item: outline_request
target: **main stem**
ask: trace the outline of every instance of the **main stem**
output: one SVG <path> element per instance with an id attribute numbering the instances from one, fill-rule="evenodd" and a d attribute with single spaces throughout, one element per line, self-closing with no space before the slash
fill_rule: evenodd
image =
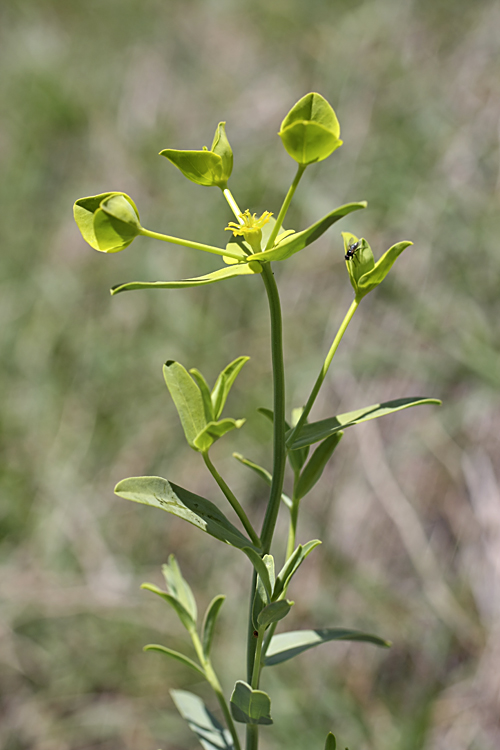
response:
<path id="1" fill-rule="evenodd" d="M 283 352 L 282 321 L 280 300 L 276 283 L 269 262 L 263 265 L 262 277 L 265 285 L 269 303 L 271 323 L 271 344 L 273 375 L 273 472 L 270 496 L 262 528 L 261 539 L 263 554 L 269 553 L 276 523 L 281 500 L 286 462 L 285 425 L 285 386 Z"/>
<path id="2" fill-rule="evenodd" d="M 345 332 L 359 304 L 359 300 L 354 299 L 335 337 L 313 388 L 299 420 L 290 435 L 287 442 L 288 446 L 292 445 L 294 437 L 299 435 L 300 431 L 306 420 L 309 414 L 325 378 L 333 358 Z"/>
<path id="3" fill-rule="evenodd" d="M 285 427 L 285 388 L 281 307 L 277 286 L 269 263 L 264 263 L 262 275 L 269 302 L 271 325 L 271 346 L 273 377 L 273 402 L 274 408 L 273 431 L 273 473 L 270 496 L 262 528 L 261 536 L 262 554 L 269 553 L 276 523 L 281 500 L 286 462 Z M 252 686 L 258 682 L 260 669 L 260 654 L 258 666 L 256 662 L 256 651 L 260 652 L 262 648 L 262 641 L 260 637 L 255 638 L 252 620 L 252 612 L 256 586 L 256 574 L 254 573 L 252 581 L 247 642 L 247 661 L 248 681 Z M 258 750 L 258 725 L 247 724 L 246 750 Z"/>

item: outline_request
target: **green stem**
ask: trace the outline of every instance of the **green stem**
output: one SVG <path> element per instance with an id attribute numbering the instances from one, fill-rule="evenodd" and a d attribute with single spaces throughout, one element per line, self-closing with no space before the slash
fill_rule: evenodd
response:
<path id="1" fill-rule="evenodd" d="M 298 436 L 309 414 L 325 378 L 333 358 L 345 332 L 359 304 L 359 299 L 354 299 L 336 335 L 313 388 L 299 420 L 287 440 L 287 445 L 291 446 L 296 435 Z"/>
<path id="2" fill-rule="evenodd" d="M 140 233 L 141 235 L 171 243 L 207 252 L 218 255 L 231 257 L 241 261 L 241 255 L 237 255 L 236 253 L 229 252 L 224 249 L 213 246 L 166 235 L 142 228 L 141 228 Z"/>
<path id="3" fill-rule="evenodd" d="M 296 175 L 292 184 L 290 187 L 282 205 L 272 232 L 266 245 L 266 250 L 272 247 L 282 225 L 292 199 L 299 182 L 306 168 L 306 165 L 299 165 Z"/>
<path id="4" fill-rule="evenodd" d="M 259 726 L 256 724 L 247 724 L 246 735 L 246 750 L 257 750 L 258 746 L 258 736 Z"/>
<path id="5" fill-rule="evenodd" d="M 286 556 L 287 561 L 295 549 L 296 541 L 296 537 L 298 517 L 300 501 L 293 496 L 292 499 L 292 506 L 290 510 L 290 521 L 288 538 Z"/>
<path id="6" fill-rule="evenodd" d="M 250 682 L 252 689 L 256 690 L 259 686 L 261 667 L 262 647 L 264 635 L 264 630 L 259 630 L 256 642 L 253 665 L 252 670 L 252 674 Z M 247 724 L 246 741 L 246 750 L 257 750 L 258 746 L 258 725 Z"/>
<path id="7" fill-rule="evenodd" d="M 259 548 L 261 547 L 261 541 L 256 533 L 245 512 L 241 505 L 224 480 L 218 472 L 209 457 L 208 452 L 203 452 L 202 455 L 206 465 L 212 475 L 222 491 L 237 514 L 255 546 Z"/>
<path id="8" fill-rule="evenodd" d="M 222 711 L 233 740 L 235 750 L 241 750 L 241 746 L 239 740 L 229 707 L 224 696 L 221 686 L 210 659 L 205 656 L 201 642 L 197 632 L 194 629 L 189 631 L 196 652 L 199 660 L 205 672 L 206 679 L 215 693 Z"/>
<path id="9" fill-rule="evenodd" d="M 241 216 L 242 213 L 231 192 L 228 188 L 223 189 L 223 194 L 227 201 L 230 207 L 240 224 L 245 224 Z"/>
<path id="10" fill-rule="evenodd" d="M 261 532 L 261 541 L 264 554 L 269 552 L 275 527 L 281 500 L 286 462 L 285 427 L 285 386 L 283 352 L 281 305 L 277 286 L 269 263 L 265 263 L 263 267 L 262 277 L 265 285 L 269 303 L 271 323 L 271 340 L 273 375 L 274 403 L 273 436 L 273 472 L 270 496 Z"/>

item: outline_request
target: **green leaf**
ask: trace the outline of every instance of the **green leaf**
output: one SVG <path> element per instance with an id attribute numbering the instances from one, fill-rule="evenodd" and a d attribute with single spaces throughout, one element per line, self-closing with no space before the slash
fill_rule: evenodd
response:
<path id="1" fill-rule="evenodd" d="M 225 131 L 225 121 L 218 124 L 211 150 L 204 149 L 200 151 L 190 150 L 164 149 L 160 153 L 178 168 L 188 179 L 202 186 L 217 186 L 224 190 L 232 171 L 233 161 L 233 155 Z"/>
<path id="2" fill-rule="evenodd" d="M 231 266 L 226 267 L 202 276 L 176 281 L 136 282 L 128 282 L 114 286 L 111 290 L 112 295 L 125 291 L 144 289 L 176 288 L 180 288 L 200 286 L 214 283 L 238 276 L 260 274 L 262 271 L 262 267 L 259 263 L 252 260 L 252 262 L 239 265 Z"/>
<path id="3" fill-rule="evenodd" d="M 340 431 L 332 435 L 321 443 L 316 449 L 302 472 L 295 488 L 294 494 L 297 501 L 309 493 L 320 478 L 325 468 L 335 449 L 343 436 L 343 432 Z"/>
<path id="4" fill-rule="evenodd" d="M 363 297 L 379 285 L 384 280 L 398 256 L 408 247 L 414 244 L 410 241 L 402 241 L 389 248 L 375 264 L 374 268 L 370 271 L 364 274 L 358 281 L 358 296 Z"/>
<path id="5" fill-rule="evenodd" d="M 220 417 L 231 388 L 236 378 L 244 365 L 251 357 L 246 356 L 240 356 L 225 367 L 223 371 L 219 374 L 211 394 L 214 416 L 216 420 Z"/>
<path id="6" fill-rule="evenodd" d="M 232 418 L 226 418 L 215 422 L 210 422 L 199 434 L 194 441 L 194 447 L 201 452 L 207 451 L 213 443 L 228 432 L 234 429 L 239 429 L 245 423 L 245 419 L 236 420 Z"/>
<path id="7" fill-rule="evenodd" d="M 325 750 L 336 750 L 337 747 L 336 738 L 330 731 L 326 739 L 325 746 Z"/>
<path id="8" fill-rule="evenodd" d="M 168 360 L 163 367 L 163 373 L 167 387 L 171 395 L 180 418 L 187 442 L 194 450 L 200 450 L 195 444 L 195 438 L 206 428 L 205 413 L 202 396 L 199 388 L 187 371 L 181 364 L 173 360 Z"/>
<path id="9" fill-rule="evenodd" d="M 187 691 L 181 690 L 171 690 L 170 693 L 175 704 L 180 714 L 187 722 L 190 728 L 197 736 L 204 750 L 234 750 L 234 745 L 229 731 L 223 727 L 208 709 L 202 700 L 197 696 Z"/>
<path id="10" fill-rule="evenodd" d="M 210 391 L 208 384 L 201 372 L 195 368 L 191 368 L 189 372 L 193 377 L 199 387 L 203 402 L 205 413 L 205 419 L 207 423 L 214 421 L 215 417 L 213 413 Z"/>
<path id="11" fill-rule="evenodd" d="M 230 699 L 231 711 L 233 718 L 240 723 L 250 724 L 269 725 L 273 723 L 270 715 L 271 703 L 269 696 L 263 690 L 254 690 L 245 682 L 241 681 L 237 681 Z"/>
<path id="12" fill-rule="evenodd" d="M 191 614 L 177 598 L 171 594 L 163 591 L 153 584 L 147 583 L 142 583 L 141 588 L 156 594 L 165 600 L 176 612 L 186 630 L 191 631 L 195 628 L 195 621 Z"/>
<path id="13" fill-rule="evenodd" d="M 273 593 L 273 585 L 274 583 L 271 578 L 269 565 L 267 564 L 267 560 L 265 560 L 252 548 L 245 548 L 241 548 L 250 560 L 260 579 L 265 589 L 267 601 L 270 601 Z M 274 568 L 274 561 L 271 555 L 265 555 L 264 558 L 271 558 L 273 566 Z"/>
<path id="14" fill-rule="evenodd" d="M 283 599 L 271 603 L 263 608 L 258 615 L 257 620 L 259 627 L 267 627 L 272 623 L 277 622 L 286 617 L 294 603 L 294 602 Z"/>
<path id="15" fill-rule="evenodd" d="M 244 547 L 253 547 L 252 542 L 233 526 L 220 510 L 211 502 L 199 496 L 160 477 L 131 477 L 123 480 L 117 484 L 114 491 L 119 496 L 129 500 L 161 509 L 185 520 L 219 540 L 240 549 Z"/>
<path id="16" fill-rule="evenodd" d="M 137 207 L 133 201 L 128 195 L 115 191 L 87 197 L 77 200 L 74 205 L 74 217 L 84 239 L 95 249 L 101 252 L 111 253 L 120 251 L 129 245 L 141 231 Z"/>
<path id="17" fill-rule="evenodd" d="M 440 400 L 431 398 L 415 397 L 408 397 L 373 405 L 323 420 L 305 425 L 295 439 L 291 447 L 295 449 L 310 445 L 325 439 L 333 434 L 353 425 L 390 414 L 413 406 L 429 404 L 441 404 Z"/>
<path id="18" fill-rule="evenodd" d="M 204 670 L 190 658 L 181 653 L 158 644 L 148 644 L 142 649 L 145 651 L 156 651 L 175 659 L 180 662 L 189 667 L 205 678 L 206 678 Z"/>
<path id="19" fill-rule="evenodd" d="M 271 666 L 284 662 L 305 651 L 327 642 L 336 640 L 369 642 L 382 647 L 389 647 L 391 643 L 376 636 L 352 629 L 331 628 L 323 629 L 291 631 L 275 635 L 272 639 L 266 654 L 264 665 Z"/>
<path id="20" fill-rule="evenodd" d="M 364 201 L 350 203 L 339 207 L 306 229 L 302 231 L 289 236 L 284 239 L 277 245 L 260 253 L 256 253 L 252 258 L 252 261 L 282 261 L 309 245 L 317 239 L 333 224 L 353 211 L 367 207 L 367 203 Z"/>
<path id="21" fill-rule="evenodd" d="M 338 120 L 334 111 L 330 104 L 319 93 L 309 93 L 298 101 L 283 120 L 279 134 L 285 148 L 291 157 L 301 165 L 305 165 L 325 159 L 343 143 L 340 139 L 340 128 Z"/>
<path id="22" fill-rule="evenodd" d="M 190 615 L 194 623 L 196 623 L 197 617 L 197 608 L 195 599 L 191 588 L 182 575 L 178 564 L 173 553 L 168 557 L 168 563 L 162 566 L 162 571 L 167 587 L 167 591 L 180 602 L 180 603 Z"/>
<path id="23" fill-rule="evenodd" d="M 206 658 L 208 658 L 210 654 L 217 617 L 226 597 L 223 595 L 217 595 L 210 603 L 205 614 L 202 629 L 202 637 L 203 651 Z"/>
<path id="24" fill-rule="evenodd" d="M 303 545 L 299 545 L 288 559 L 278 575 L 274 589 L 274 593 L 273 598 L 276 599 L 280 597 L 282 593 L 286 590 L 293 576 L 307 556 L 312 552 L 314 548 L 321 544 L 321 540 L 313 540 Z"/>
<path id="25" fill-rule="evenodd" d="M 272 475 L 264 468 L 251 461 L 238 453 L 235 452 L 231 455 L 241 463 L 251 469 L 256 473 L 271 487 L 272 481 Z M 282 493 L 281 498 L 287 507 L 292 508 L 292 502 L 290 498 L 284 493 Z"/>

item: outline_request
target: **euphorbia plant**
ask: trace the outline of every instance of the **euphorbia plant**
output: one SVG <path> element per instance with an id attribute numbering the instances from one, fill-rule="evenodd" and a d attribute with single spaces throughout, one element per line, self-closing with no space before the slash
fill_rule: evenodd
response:
<path id="1" fill-rule="evenodd" d="M 434 399 L 415 397 L 375 404 L 313 422 L 307 420 L 341 339 L 362 299 L 382 282 L 400 253 L 412 243 L 403 240 L 390 248 L 376 262 L 368 241 L 343 231 L 347 274 L 355 296 L 342 322 L 304 407 L 293 411 L 290 422 L 286 420 L 281 305 L 271 263 L 285 261 L 317 240 L 334 222 L 366 206 L 365 202 L 352 202 L 335 209 L 308 228 L 298 231 L 284 228 L 285 217 L 305 168 L 328 157 L 341 145 L 339 124 L 333 109 L 321 95 L 312 92 L 301 99 L 284 118 L 279 134 L 287 151 L 297 163 L 297 171 L 276 218 L 267 210 L 259 217 L 248 209 L 242 212 L 227 185 L 232 172 L 233 156 L 223 122 L 218 125 L 211 149 L 185 151 L 166 149 L 160 152 L 195 184 L 219 187 L 235 217 L 226 228 L 233 234 L 224 248 L 153 232 L 142 227 L 135 202 L 122 192 L 110 192 L 77 200 L 73 211 L 84 239 L 96 250 L 109 253 L 121 251 L 141 235 L 219 255 L 225 265 L 205 275 L 182 280 L 129 282 L 113 287 L 111 294 L 140 289 L 194 287 L 240 276 L 262 278 L 269 304 L 273 377 L 273 410 L 260 409 L 273 424 L 273 461 L 270 470 L 234 452 L 234 457 L 258 474 L 270 487 L 263 524 L 259 530 L 246 512 L 244 498 L 237 498 L 211 461 L 210 450 L 213 443 L 244 424 L 244 419 L 222 416 L 230 389 L 249 357 L 239 356 L 222 370 L 212 389 L 197 368 L 188 370 L 179 362 L 168 360 L 163 367 L 164 380 L 176 407 L 188 445 L 200 456 L 240 520 L 235 527 L 216 504 L 161 477 L 137 477 L 121 480 L 114 490 L 118 496 L 171 513 L 244 554 L 253 568 L 247 635 L 247 673 L 235 684 L 228 702 L 212 663 L 211 647 L 217 617 L 225 597 L 219 594 L 212 600 L 199 627 L 196 602 L 173 555 L 163 567 L 166 590 L 147 583 L 142 586 L 163 598 L 176 612 L 192 641 L 197 661 L 162 644 L 146 646 L 182 663 L 210 683 L 222 710 L 224 725 L 211 713 L 200 698 L 186 691 L 172 691 L 173 702 L 206 749 L 242 750 L 237 724 L 246 724 L 246 750 L 258 748 L 259 727 L 271 724 L 271 697 L 260 687 L 264 670 L 328 641 L 349 640 L 389 646 L 381 637 L 351 629 L 332 627 L 295 631 L 279 630 L 294 603 L 286 598 L 291 578 L 321 540 L 296 543 L 300 501 L 313 489 L 348 427 L 419 404 L 440 403 Z M 279 510 L 290 514 L 286 558 L 280 562 L 273 557 L 273 539 Z M 287 460 L 294 480 L 291 498 L 282 493 Z M 326 739 L 325 750 L 335 750 L 336 739 L 331 732 Z"/>

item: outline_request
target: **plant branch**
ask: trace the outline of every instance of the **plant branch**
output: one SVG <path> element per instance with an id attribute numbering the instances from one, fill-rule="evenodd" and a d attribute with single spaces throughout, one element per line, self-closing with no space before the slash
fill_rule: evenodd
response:
<path id="1" fill-rule="evenodd" d="M 287 441 L 287 445 L 291 446 L 296 436 L 298 436 L 309 414 L 325 378 L 331 363 L 344 334 L 359 304 L 359 300 L 354 299 L 336 335 L 306 404 L 302 413 L 296 425 L 293 429 Z"/>
<path id="2" fill-rule="evenodd" d="M 300 180 L 306 168 L 306 165 L 299 165 L 293 182 L 289 189 L 287 194 L 284 200 L 276 221 L 275 225 L 266 245 L 266 250 L 272 247 L 282 225 L 294 194 Z"/>
<path id="3" fill-rule="evenodd" d="M 261 541 L 258 536 L 248 518 L 244 510 L 239 502 L 224 480 L 218 472 L 210 459 L 207 451 L 202 453 L 203 458 L 207 467 L 225 496 L 240 519 L 251 540 L 256 547 L 261 548 Z"/>
<path id="4" fill-rule="evenodd" d="M 227 201 L 230 207 L 239 223 L 243 225 L 244 223 L 241 215 L 242 213 L 231 192 L 228 188 L 223 189 L 223 194 Z"/>
<path id="5" fill-rule="evenodd" d="M 140 234 L 154 239 L 158 239 L 166 242 L 183 246 L 207 252 L 218 255 L 231 257 L 241 261 L 241 256 L 221 248 L 175 237 L 166 235 L 142 228 L 141 227 Z"/>

